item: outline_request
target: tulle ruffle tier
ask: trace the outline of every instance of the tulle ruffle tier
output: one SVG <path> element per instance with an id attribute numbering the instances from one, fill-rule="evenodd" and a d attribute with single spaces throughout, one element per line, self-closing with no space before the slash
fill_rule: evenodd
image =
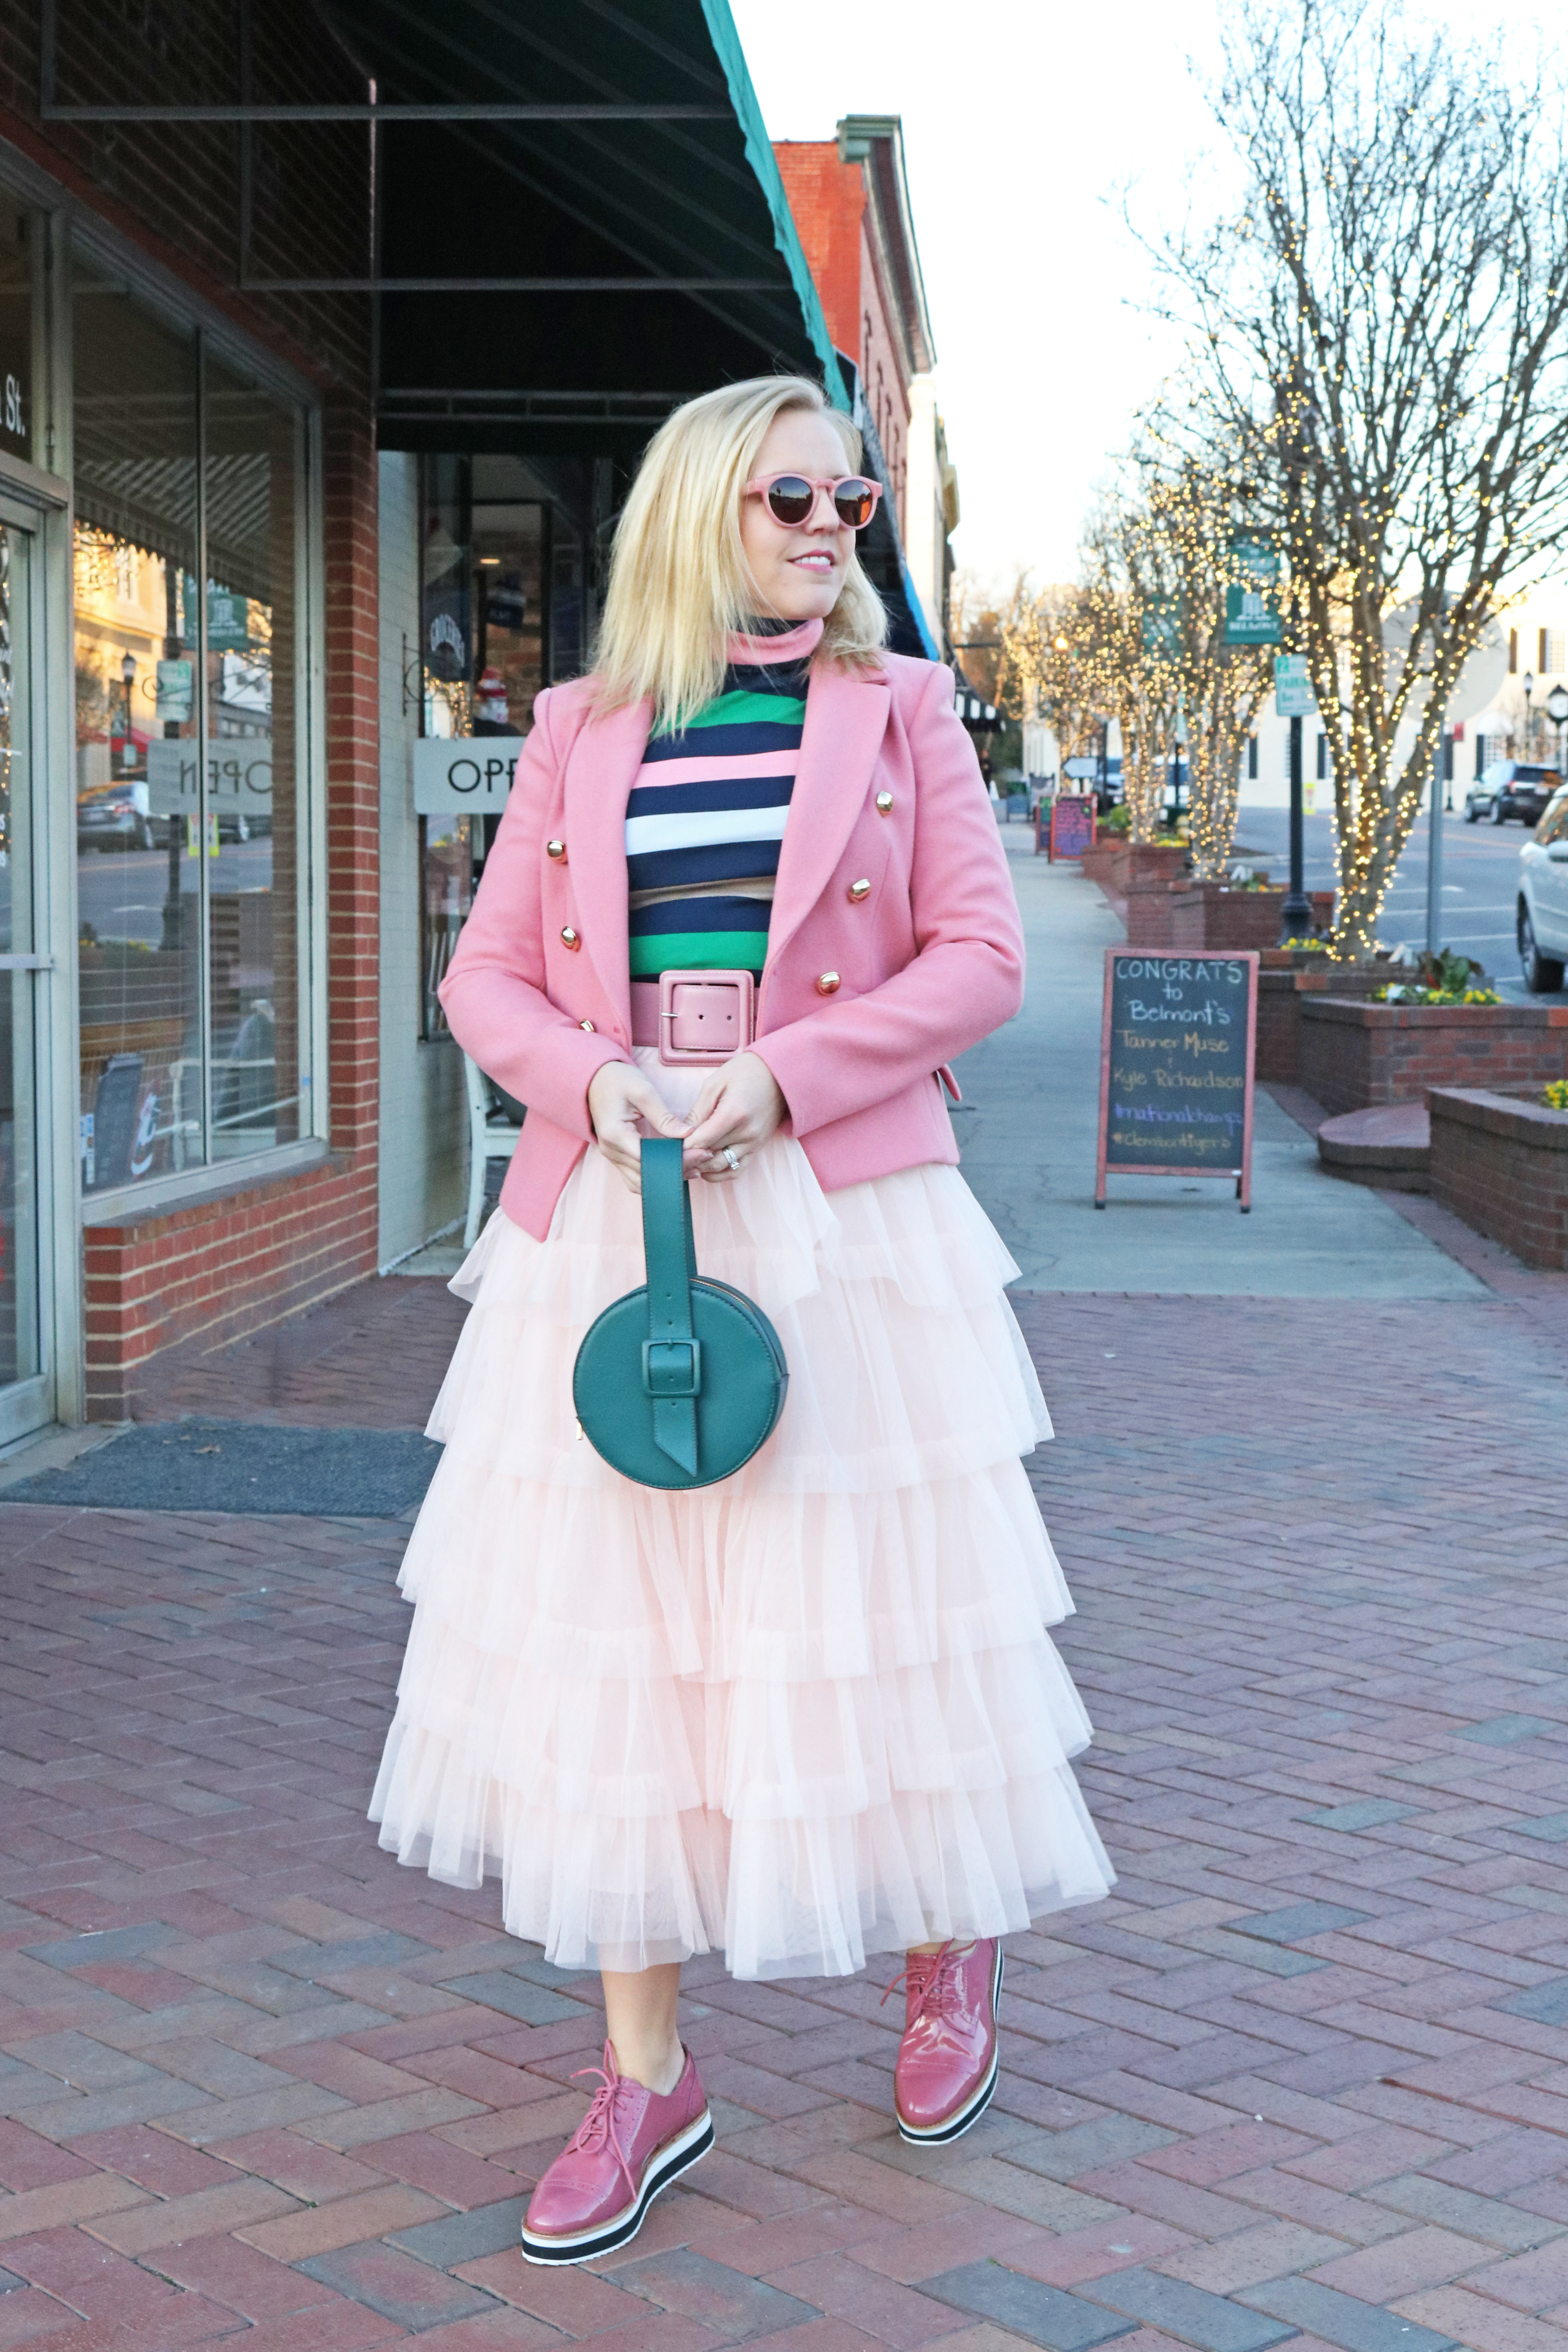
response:
<path id="1" fill-rule="evenodd" d="M 1050 1431 L 1043 1400 L 1002 1287 L 1016 1269 L 955 1169 L 927 1166 L 823 1196 L 798 1144 L 778 1138 L 731 1185 L 692 1187 L 700 1266 L 756 1297 L 779 1329 L 792 1377 L 781 1426 L 753 1462 L 720 1486 L 673 1496 L 625 1482 L 577 1434 L 569 1395 L 572 1361 L 586 1323 L 643 1276 L 639 1205 L 595 1150 L 572 1178 L 543 1244 L 497 1213 L 452 1286 L 474 1302 L 429 1426 L 446 1449 L 410 1542 L 399 1580 L 416 1611 L 373 1807 L 383 1845 L 445 1882 L 470 1887 L 499 1873 L 505 1926 L 563 1966 L 637 1968 L 719 1948 L 738 1977 L 850 1973 L 868 1954 L 948 1935 L 998 1934 L 1104 1893 L 1112 1876 L 1067 1761 L 1090 1737 L 1086 1714 L 1045 1630 L 1072 1609 L 1018 1456 Z"/>

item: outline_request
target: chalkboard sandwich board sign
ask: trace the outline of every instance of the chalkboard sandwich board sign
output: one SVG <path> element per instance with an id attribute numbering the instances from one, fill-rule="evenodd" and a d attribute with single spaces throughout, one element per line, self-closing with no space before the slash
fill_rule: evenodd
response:
<path id="1" fill-rule="evenodd" d="M 1049 860 L 1081 858 L 1085 850 L 1095 845 L 1098 805 L 1093 794 L 1082 796 L 1058 795 L 1051 804 L 1047 852 Z"/>
<path id="2" fill-rule="evenodd" d="M 1179 956 L 1106 950 L 1096 1208 L 1105 1208 L 1108 1173 L 1233 1179 L 1243 1212 L 1249 1212 L 1258 952 Z"/>

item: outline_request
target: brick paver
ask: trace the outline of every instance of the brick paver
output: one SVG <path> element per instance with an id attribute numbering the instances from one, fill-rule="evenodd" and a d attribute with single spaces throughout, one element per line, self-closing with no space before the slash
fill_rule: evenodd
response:
<path id="1" fill-rule="evenodd" d="M 598 2339 L 638 2352 L 745 2343 L 799 2352 L 1115 2345 L 1120 2352 L 1333 2346 L 1368 2352 L 1568 2352 L 1568 1580 L 1564 1580 L 1564 1336 L 1558 1297 L 1499 1288 L 1481 1302 L 1376 1306 L 1064 1296 L 1019 1300 L 1058 1427 L 1031 1469 L 1080 1605 L 1062 1641 L 1100 1731 L 1083 1781 L 1122 1875 L 1111 1899 L 1011 1941 L 1002 2088 L 982 2126 L 949 2151 L 906 2148 L 889 2126 L 895 2025 L 873 1981 L 734 1986 L 711 1961 L 689 1969 L 687 2031 L 713 2093 L 721 2144 L 628 2248 L 584 2273 L 532 2270 L 515 2248 L 520 2202 L 584 2103 L 571 2073 L 597 2055 L 597 1991 L 498 1933 L 496 1895 L 443 1889 L 379 1854 L 363 1815 L 407 1624 L 392 1582 L 405 1528 L 394 1523 L 118 1515 L 0 1505 L 5 1793 L 0 1820 L 0 2347 L 154 2352 L 234 2338 L 262 2352 L 420 2342 L 460 2352 Z M 369 1285 L 277 1340 L 174 1370 L 167 1407 L 417 1426 L 460 1311 L 437 1284 Z"/>

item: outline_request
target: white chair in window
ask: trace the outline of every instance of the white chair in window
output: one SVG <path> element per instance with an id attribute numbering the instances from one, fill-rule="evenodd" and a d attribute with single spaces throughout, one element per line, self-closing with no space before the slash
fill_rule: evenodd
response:
<path id="1" fill-rule="evenodd" d="M 470 1055 L 463 1055 L 469 1118 L 470 1163 L 468 1208 L 464 1236 L 465 1248 L 472 1248 L 479 1236 L 484 1206 L 488 1163 L 494 1159 L 511 1160 L 521 1131 L 521 1126 L 506 1115 L 493 1098 L 489 1082 Z"/>

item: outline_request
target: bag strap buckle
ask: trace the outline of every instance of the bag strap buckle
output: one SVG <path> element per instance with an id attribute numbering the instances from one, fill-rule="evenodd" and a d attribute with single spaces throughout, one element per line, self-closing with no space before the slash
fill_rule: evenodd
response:
<path id="1" fill-rule="evenodd" d="M 657 1399 L 696 1398 L 701 1391 L 700 1343 L 693 1339 L 648 1339 L 642 1345 L 643 1386 L 647 1394 Z"/>

